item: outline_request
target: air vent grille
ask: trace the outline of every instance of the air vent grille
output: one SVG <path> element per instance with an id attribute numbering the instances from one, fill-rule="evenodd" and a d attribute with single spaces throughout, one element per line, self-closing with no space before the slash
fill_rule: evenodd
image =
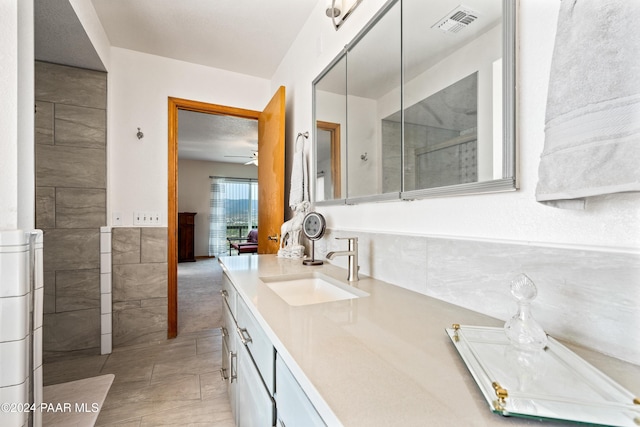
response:
<path id="1" fill-rule="evenodd" d="M 457 33 L 465 28 L 477 19 L 478 19 L 479 13 L 463 5 L 460 5 L 450 12 L 442 19 L 432 26 L 431 28 L 437 28 L 444 32 L 451 33 Z"/>

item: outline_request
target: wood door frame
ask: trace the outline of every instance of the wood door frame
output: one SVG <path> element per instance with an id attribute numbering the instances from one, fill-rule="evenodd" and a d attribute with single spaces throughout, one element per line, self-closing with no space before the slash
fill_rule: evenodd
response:
<path id="1" fill-rule="evenodd" d="M 178 98 L 168 97 L 168 214 L 167 218 L 168 224 L 168 294 L 168 301 L 167 338 L 176 338 L 178 330 L 178 297 L 177 262 L 178 226 L 177 222 L 178 204 L 178 111 L 181 110 L 258 120 L 261 111 L 250 110 Z"/>
<path id="2" fill-rule="evenodd" d="M 320 121 L 318 120 L 316 124 L 318 129 L 321 129 L 330 132 L 330 140 L 332 184 L 334 188 L 333 195 L 334 199 L 341 199 L 341 162 L 340 158 L 341 154 L 340 141 L 340 124 L 331 122 Z"/>

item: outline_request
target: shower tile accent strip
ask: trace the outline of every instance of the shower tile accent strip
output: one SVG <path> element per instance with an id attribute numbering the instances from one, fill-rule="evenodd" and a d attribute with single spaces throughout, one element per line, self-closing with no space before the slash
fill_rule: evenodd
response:
<path id="1" fill-rule="evenodd" d="M 100 228 L 100 241 L 101 263 L 100 267 L 101 323 L 101 354 L 110 354 L 112 351 L 112 260 L 111 250 L 112 246 L 111 242 L 112 236 L 111 227 L 106 226 Z"/>
<path id="2" fill-rule="evenodd" d="M 167 327 L 167 288 L 168 284 L 167 261 L 167 229 L 163 227 L 118 227 L 112 229 L 112 295 L 113 299 L 112 328 L 113 347 L 163 340 L 166 339 Z"/>
<path id="3" fill-rule="evenodd" d="M 344 241 L 336 241 L 335 237 L 357 236 L 359 240 L 359 260 L 361 273 L 393 284 L 504 320 L 515 314 L 517 307 L 509 292 L 510 281 L 521 273 L 527 274 L 538 287 L 538 296 L 532 305 L 532 313 L 549 335 L 640 365 L 640 335 L 628 332 L 640 330 L 640 311 L 637 306 L 640 277 L 640 254 L 633 251 L 614 251 L 603 249 L 498 241 L 483 239 L 386 234 L 343 230 L 328 230 L 324 237 L 314 245 L 316 258 L 323 259 L 328 251 L 344 249 Z M 338 257 L 332 263 L 346 268 L 346 257 Z"/>

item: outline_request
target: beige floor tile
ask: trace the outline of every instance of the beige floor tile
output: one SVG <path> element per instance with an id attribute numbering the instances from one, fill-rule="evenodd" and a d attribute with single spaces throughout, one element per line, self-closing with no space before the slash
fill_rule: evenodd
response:
<path id="1" fill-rule="evenodd" d="M 94 355 L 90 356 L 75 357 L 64 360 L 60 359 L 54 362 L 43 364 L 43 372 L 44 386 L 49 385 L 72 381 L 97 376 L 101 374 L 101 370 L 108 358 L 107 355 Z"/>
<path id="2" fill-rule="evenodd" d="M 200 401 L 193 404 L 162 412 L 158 412 L 142 418 L 141 427 L 168 426 L 189 426 L 234 427 L 233 417 L 229 403 L 225 402 Z"/>
<path id="3" fill-rule="evenodd" d="M 202 400 L 207 400 L 216 399 L 220 398 L 227 399 L 227 390 L 225 381 L 223 381 L 219 372 L 215 372 L 200 375 L 201 393 Z"/>
<path id="4" fill-rule="evenodd" d="M 196 339 L 196 353 L 201 354 L 216 351 L 221 351 L 221 346 L 222 340 L 221 333 L 213 336 L 207 336 Z"/>
<path id="5" fill-rule="evenodd" d="M 145 387 L 134 389 L 124 387 L 119 389 L 114 385 L 104 404 L 98 420 L 102 424 L 112 423 L 152 414 L 156 412 L 177 408 L 188 405 L 200 400 L 200 384 L 198 375 L 184 375 L 170 378 Z"/>
<path id="6" fill-rule="evenodd" d="M 154 366 L 151 383 L 159 381 L 178 375 L 193 374 L 195 375 L 207 373 L 218 372 L 221 367 L 221 362 L 220 357 L 214 358 L 210 356 L 217 354 L 215 352 L 201 355 L 197 355 L 169 361 L 158 362 Z"/>
<path id="7" fill-rule="evenodd" d="M 106 424 L 100 424 L 100 418 L 96 424 L 96 427 L 140 427 L 141 423 L 141 418 L 134 418 L 136 419 L 132 419 L 114 423 Z"/>
<path id="8" fill-rule="evenodd" d="M 155 361 L 162 360 L 170 360 L 196 354 L 196 337 L 183 337 L 172 340 L 166 340 L 160 343 L 147 344 L 143 344 L 127 347 L 120 347 L 115 349 L 109 358 L 109 363 L 116 363 L 122 361 L 127 362 L 131 360 L 151 359 Z"/>

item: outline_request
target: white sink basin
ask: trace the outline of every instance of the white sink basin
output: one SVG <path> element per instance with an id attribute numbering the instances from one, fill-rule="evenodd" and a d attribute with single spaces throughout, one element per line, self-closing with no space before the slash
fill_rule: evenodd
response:
<path id="1" fill-rule="evenodd" d="M 298 306 L 328 302 L 357 298 L 364 296 L 368 296 L 369 294 L 333 278 L 320 273 L 313 272 L 304 274 L 267 277 L 261 277 L 262 282 L 264 283 L 286 302 L 292 306 Z"/>

